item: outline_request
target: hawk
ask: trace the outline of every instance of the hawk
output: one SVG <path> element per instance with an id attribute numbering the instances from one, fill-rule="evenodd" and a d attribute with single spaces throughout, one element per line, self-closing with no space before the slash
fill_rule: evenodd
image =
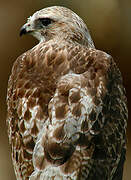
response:
<path id="1" fill-rule="evenodd" d="M 104 52 L 96 49 L 89 33 L 88 29 L 82 19 L 75 13 L 65 7 L 53 6 L 38 11 L 28 18 L 27 23 L 21 28 L 20 35 L 27 34 L 31 34 L 39 40 L 39 43 L 34 47 L 18 57 L 13 66 L 11 75 L 9 79 L 7 99 L 8 111 L 7 119 L 9 140 L 12 148 L 12 158 L 17 180 L 97 180 L 122 180 L 124 160 L 125 162 L 126 145 L 127 110 L 125 92 L 120 71 L 113 60 L 111 56 Z"/>

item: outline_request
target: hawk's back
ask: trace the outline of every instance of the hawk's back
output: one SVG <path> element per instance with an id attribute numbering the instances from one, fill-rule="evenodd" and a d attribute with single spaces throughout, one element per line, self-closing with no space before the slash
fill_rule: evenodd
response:
<path id="1" fill-rule="evenodd" d="M 18 177 L 25 179 L 30 176 L 34 169 L 32 162 L 34 152 L 34 166 L 39 171 L 38 175 L 43 178 L 50 175 L 50 179 L 56 175 L 61 176 L 66 179 L 68 176 L 74 179 L 78 178 L 83 179 L 97 177 L 108 179 L 114 174 L 121 158 L 125 156 L 125 137 L 126 115 L 126 101 L 120 73 L 112 59 L 107 54 L 97 50 L 78 45 L 71 45 L 58 46 L 56 43 L 48 44 L 41 43 L 18 58 L 14 65 L 9 81 L 8 98 L 8 121 L 10 143 L 12 144 L 12 154 L 15 170 Z"/>

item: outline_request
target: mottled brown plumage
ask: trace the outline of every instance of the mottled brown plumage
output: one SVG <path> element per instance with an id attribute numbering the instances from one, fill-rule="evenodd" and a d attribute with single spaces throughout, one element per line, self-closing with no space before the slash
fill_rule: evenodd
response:
<path id="1" fill-rule="evenodd" d="M 16 175 L 18 180 L 60 180 L 95 180 L 118 180 L 122 179 L 124 161 L 126 150 L 126 130 L 127 112 L 125 92 L 122 83 L 121 75 L 111 56 L 101 51 L 95 49 L 94 45 L 87 28 L 83 21 L 74 13 L 69 9 L 55 6 L 41 10 L 35 13 L 21 29 L 21 34 L 30 33 L 39 39 L 40 43 L 30 50 L 18 57 L 13 67 L 8 86 L 8 94 L 7 98 L 8 110 L 8 119 L 7 117 L 9 139 L 12 149 L 12 157 Z"/>

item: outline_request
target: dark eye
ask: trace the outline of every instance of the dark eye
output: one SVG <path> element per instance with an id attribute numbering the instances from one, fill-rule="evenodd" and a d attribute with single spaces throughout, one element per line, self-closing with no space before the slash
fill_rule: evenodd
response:
<path id="1" fill-rule="evenodd" d="M 42 24 L 42 25 L 47 26 L 52 23 L 52 20 L 49 18 L 41 18 L 39 19 Z"/>

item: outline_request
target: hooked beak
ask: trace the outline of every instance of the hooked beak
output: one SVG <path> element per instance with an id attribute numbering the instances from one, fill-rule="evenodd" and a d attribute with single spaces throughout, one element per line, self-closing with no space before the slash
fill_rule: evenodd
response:
<path id="1" fill-rule="evenodd" d="M 21 36 L 32 32 L 31 27 L 30 29 L 30 25 L 31 24 L 27 23 L 25 24 L 21 27 L 19 35 Z"/>
<path id="2" fill-rule="evenodd" d="M 19 35 L 21 36 L 27 34 L 26 28 L 24 27 L 23 26 L 20 30 L 20 34 Z"/>

